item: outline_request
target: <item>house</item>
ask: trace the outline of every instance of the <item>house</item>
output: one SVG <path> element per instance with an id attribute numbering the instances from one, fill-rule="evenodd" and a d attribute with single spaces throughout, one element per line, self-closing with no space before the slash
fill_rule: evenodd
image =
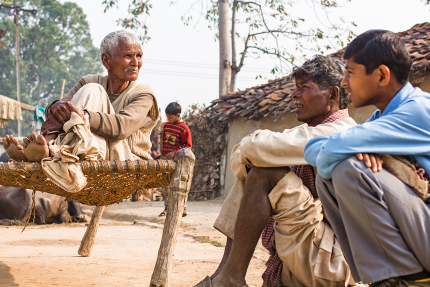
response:
<path id="1" fill-rule="evenodd" d="M 289 77 L 285 77 L 280 79 L 271 80 L 266 84 L 250 88 L 223 96 L 218 99 L 213 101 L 210 107 L 214 112 L 214 118 L 220 121 L 229 123 L 229 127 L 227 137 L 227 145 L 224 187 L 220 195 L 227 195 L 234 183 L 235 179 L 231 171 L 230 160 L 230 156 L 233 148 L 242 138 L 258 129 L 266 129 L 281 132 L 285 129 L 294 127 L 302 123 L 296 120 L 295 115 L 291 111 L 292 99 L 290 95 L 295 88 L 294 80 Z M 430 92 L 430 23 L 422 23 L 414 26 L 410 29 L 403 32 L 397 33 L 404 41 L 411 55 L 413 61 L 413 65 L 410 74 L 410 81 L 414 86 L 419 87 L 425 91 Z M 376 108 L 372 106 L 358 109 L 350 106 L 349 111 L 351 116 L 359 124 L 364 122 L 369 118 Z M 343 49 L 329 56 L 342 60 Z"/>

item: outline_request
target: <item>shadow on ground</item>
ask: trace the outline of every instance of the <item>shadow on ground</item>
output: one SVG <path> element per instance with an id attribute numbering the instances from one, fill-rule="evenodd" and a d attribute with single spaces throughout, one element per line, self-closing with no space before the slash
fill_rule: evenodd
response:
<path id="1" fill-rule="evenodd" d="M 10 269 L 9 266 L 4 263 L 0 261 L 0 278 L 1 286 L 6 287 L 10 287 L 19 286 L 19 285 L 15 283 L 15 279 L 13 275 L 10 273 Z"/>

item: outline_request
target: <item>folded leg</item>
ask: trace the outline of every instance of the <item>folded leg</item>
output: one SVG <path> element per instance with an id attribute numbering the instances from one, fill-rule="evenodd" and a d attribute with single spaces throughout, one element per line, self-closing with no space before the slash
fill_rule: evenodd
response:
<path id="1" fill-rule="evenodd" d="M 361 162 L 354 157 L 350 157 L 337 165 L 333 171 L 331 180 L 317 178 L 317 189 L 325 210 L 336 234 L 346 258 L 351 268 L 352 274 L 356 281 L 361 280 L 365 283 L 375 282 L 384 279 L 417 273 L 425 269 L 430 271 L 430 247 L 427 243 L 430 237 L 430 207 L 423 202 L 409 187 L 385 170 L 375 174 Z"/>
<path id="2" fill-rule="evenodd" d="M 314 199 L 311 193 L 298 176 L 291 172 L 283 178 L 269 194 L 269 198 L 272 208 L 272 217 L 275 221 L 275 237 L 276 249 L 280 258 L 283 262 L 283 269 L 281 275 L 281 281 L 284 286 L 330 287 L 351 285 L 355 283 L 350 280 L 350 271 L 333 231 L 328 223 L 323 220 L 323 214 L 322 205 L 319 199 Z"/>

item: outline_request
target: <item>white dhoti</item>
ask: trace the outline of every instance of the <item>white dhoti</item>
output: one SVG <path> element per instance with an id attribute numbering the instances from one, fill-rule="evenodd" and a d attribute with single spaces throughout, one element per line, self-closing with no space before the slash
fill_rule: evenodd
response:
<path id="1" fill-rule="evenodd" d="M 323 212 L 321 203 L 319 199 L 314 199 L 307 187 L 303 185 L 302 180 L 291 171 L 281 180 L 269 194 L 269 198 L 272 208 L 272 216 L 275 221 L 275 241 L 278 254 L 283 263 L 283 267 L 281 275 L 281 281 L 284 286 L 329 287 L 335 287 L 347 286 L 353 283 L 348 266 L 331 227 L 323 218 Z M 239 207 L 244 192 L 245 180 L 238 179 L 222 206 L 219 216 L 213 226 L 227 236 L 234 239 L 234 233 Z"/>
<path id="2" fill-rule="evenodd" d="M 84 120 L 77 113 L 72 113 L 70 120 L 64 124 L 63 128 L 66 134 L 60 134 L 56 139 L 49 142 L 50 157 L 42 160 L 42 168 L 45 174 L 56 184 L 66 190 L 72 192 L 82 189 L 86 183 L 86 178 L 76 161 L 83 160 L 118 160 L 137 159 L 138 157 L 132 153 L 126 139 L 122 140 L 109 140 L 91 132 L 89 122 L 88 116 L 84 116 Z M 90 83 L 82 87 L 73 97 L 71 101 L 78 109 L 109 114 L 115 114 L 115 111 L 104 88 L 100 84 Z"/>

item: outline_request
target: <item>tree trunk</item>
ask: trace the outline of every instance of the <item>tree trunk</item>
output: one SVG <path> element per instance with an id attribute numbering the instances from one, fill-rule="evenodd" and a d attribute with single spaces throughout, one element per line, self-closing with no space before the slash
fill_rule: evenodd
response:
<path id="1" fill-rule="evenodd" d="M 237 74 L 239 71 L 237 66 L 236 41 L 236 33 L 235 29 L 236 21 L 236 16 L 238 1 L 234 0 L 233 3 L 232 17 L 231 24 L 231 35 L 232 55 L 232 64 L 231 73 L 230 88 L 230 92 L 235 92 L 236 90 L 236 82 Z"/>
<path id="2" fill-rule="evenodd" d="M 230 44 L 229 17 L 229 0 L 218 0 L 219 18 L 219 32 L 220 54 L 220 60 L 219 83 L 219 95 L 226 95 L 230 89 L 231 73 L 231 61 L 230 63 L 231 56 L 230 48 Z"/>

